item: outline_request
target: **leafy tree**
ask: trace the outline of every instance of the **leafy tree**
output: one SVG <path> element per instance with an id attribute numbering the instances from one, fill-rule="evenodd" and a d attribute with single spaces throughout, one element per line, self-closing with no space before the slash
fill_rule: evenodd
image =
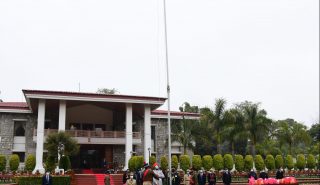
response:
<path id="1" fill-rule="evenodd" d="M 242 155 L 235 155 L 235 168 L 238 172 L 242 172 L 244 169 L 244 160 Z"/>
<path id="2" fill-rule="evenodd" d="M 180 143 L 183 147 L 183 154 L 186 155 L 187 153 L 187 148 L 194 148 L 193 142 L 195 141 L 194 134 L 195 127 L 196 125 L 193 120 L 187 120 L 183 115 L 183 118 L 181 122 L 177 123 L 172 125 L 172 140 L 170 141 L 174 142 L 176 141 Z"/>
<path id="3" fill-rule="evenodd" d="M 307 131 L 312 139 L 313 142 L 316 143 L 319 141 L 320 141 L 320 123 L 315 123 L 317 124 L 313 124 L 309 130 Z"/>
<path id="4" fill-rule="evenodd" d="M 305 156 L 302 154 L 298 154 L 297 156 L 297 160 L 296 165 L 299 170 L 303 170 L 305 167 L 306 161 L 305 160 Z"/>
<path id="5" fill-rule="evenodd" d="M 284 164 L 283 159 L 283 157 L 281 155 L 277 155 L 275 159 L 275 167 L 278 169 L 282 167 L 283 167 L 283 162 Z"/>
<path id="6" fill-rule="evenodd" d="M 178 157 L 175 155 L 173 155 L 171 159 L 172 161 L 171 160 L 172 165 L 171 163 L 172 168 L 173 168 L 177 169 L 178 167 Z"/>
<path id="7" fill-rule="evenodd" d="M 144 163 L 144 157 L 142 156 L 136 156 L 135 163 L 135 169 L 141 169 L 143 167 Z"/>
<path id="8" fill-rule="evenodd" d="M 293 159 L 291 155 L 287 155 L 285 159 L 285 164 L 287 169 L 290 170 L 294 167 Z"/>
<path id="9" fill-rule="evenodd" d="M 224 158 L 224 168 L 229 169 L 227 170 L 232 170 L 233 168 L 233 163 L 234 165 L 233 160 L 233 159 L 231 154 L 225 154 L 223 160 Z"/>
<path id="10" fill-rule="evenodd" d="M 99 88 L 97 91 L 97 93 L 101 94 L 105 94 L 112 95 L 117 94 L 120 92 L 118 90 L 114 88 L 110 89 L 106 88 Z"/>
<path id="11" fill-rule="evenodd" d="M 267 169 L 270 170 L 274 170 L 275 168 L 275 161 L 274 157 L 270 154 L 266 156 L 265 163 Z"/>
<path id="12" fill-rule="evenodd" d="M 131 171 L 135 171 L 136 170 L 135 167 L 136 160 L 136 156 L 132 156 L 129 160 L 128 165 L 129 170 Z"/>
<path id="13" fill-rule="evenodd" d="M 315 155 L 309 154 L 307 158 L 307 168 L 310 169 L 314 169 L 316 165 L 316 161 L 314 156 Z"/>
<path id="14" fill-rule="evenodd" d="M 153 154 L 151 157 L 150 155 L 149 162 L 150 166 L 153 166 L 154 163 L 156 163 L 156 158 Z"/>
<path id="15" fill-rule="evenodd" d="M 202 166 L 202 160 L 200 155 L 193 155 L 192 158 L 192 165 L 195 170 L 200 170 Z"/>
<path id="16" fill-rule="evenodd" d="M 205 155 L 204 157 L 203 155 L 202 161 L 202 165 L 204 168 L 204 169 L 208 171 L 209 170 L 213 167 L 213 160 L 211 156 L 209 155 Z"/>
<path id="17" fill-rule="evenodd" d="M 250 155 L 246 155 L 244 161 L 244 168 L 246 171 L 250 171 L 253 167 L 253 157 Z"/>
<path id="18" fill-rule="evenodd" d="M 254 160 L 255 166 L 258 171 L 264 170 L 265 166 L 264 161 L 261 155 L 256 155 Z"/>
<path id="19" fill-rule="evenodd" d="M 163 170 L 167 170 L 168 168 L 168 162 L 166 157 L 164 156 L 163 155 L 160 159 L 160 163 L 162 171 Z"/>
<path id="20" fill-rule="evenodd" d="M 6 167 L 6 157 L 4 155 L 0 155 L 0 172 L 1 172 L 5 171 Z"/>
<path id="21" fill-rule="evenodd" d="M 215 156 L 214 154 L 213 161 L 213 167 L 216 168 L 214 169 L 219 171 L 222 170 L 224 167 L 224 162 L 223 158 L 221 154 L 216 154 Z"/>
<path id="22" fill-rule="evenodd" d="M 187 155 L 181 155 L 180 158 L 180 165 L 181 169 L 185 171 L 185 173 L 188 168 L 189 170 L 190 165 L 190 157 Z"/>
<path id="23" fill-rule="evenodd" d="M 15 171 L 17 170 L 19 166 L 20 160 L 19 156 L 17 154 L 13 154 L 13 156 L 12 154 L 9 160 L 9 166 L 11 171 Z"/>
<path id="24" fill-rule="evenodd" d="M 33 171 L 35 167 L 36 163 L 36 159 L 34 155 L 33 154 L 29 154 L 26 159 L 25 165 L 25 169 L 28 171 Z"/>
<path id="25" fill-rule="evenodd" d="M 49 154 L 45 162 L 45 167 L 46 171 L 47 171 L 51 172 L 55 169 L 56 165 L 55 157 L 50 155 Z"/>
<path id="26" fill-rule="evenodd" d="M 66 171 L 70 169 L 71 169 L 71 165 L 70 158 L 67 156 L 62 156 L 60 159 L 59 164 L 59 168 L 64 169 Z"/>

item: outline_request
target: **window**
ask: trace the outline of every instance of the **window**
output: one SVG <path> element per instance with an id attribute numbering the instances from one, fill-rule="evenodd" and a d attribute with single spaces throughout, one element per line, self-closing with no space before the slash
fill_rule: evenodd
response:
<path id="1" fill-rule="evenodd" d="M 24 121 L 15 121 L 14 124 L 14 136 L 25 136 L 25 128 L 26 122 Z"/>
<path id="2" fill-rule="evenodd" d="M 20 160 L 20 162 L 25 162 L 25 152 L 14 152 L 11 154 L 17 154 L 19 156 Z"/>

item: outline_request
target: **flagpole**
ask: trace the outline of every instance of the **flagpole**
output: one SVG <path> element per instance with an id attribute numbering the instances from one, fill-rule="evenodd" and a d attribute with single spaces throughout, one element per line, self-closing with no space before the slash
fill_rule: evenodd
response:
<path id="1" fill-rule="evenodd" d="M 168 151 L 169 169 L 169 184 L 172 185 L 172 175 L 171 170 L 172 172 L 171 165 L 171 128 L 170 109 L 170 93 L 169 74 L 169 68 L 168 53 L 167 34 L 167 30 L 166 11 L 166 0 L 163 0 L 164 26 L 165 47 L 165 51 L 166 55 L 165 56 L 166 62 L 166 66 L 167 84 L 167 103 L 168 109 L 167 113 L 168 121 Z"/>

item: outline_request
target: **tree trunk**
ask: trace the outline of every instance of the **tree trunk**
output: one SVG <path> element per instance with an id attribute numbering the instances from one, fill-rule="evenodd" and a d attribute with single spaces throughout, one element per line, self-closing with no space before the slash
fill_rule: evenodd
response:
<path id="1" fill-rule="evenodd" d="M 217 133 L 218 137 L 217 135 L 217 152 L 218 154 L 222 154 L 221 151 L 220 137 L 219 133 Z"/>
<path id="2" fill-rule="evenodd" d="M 234 158 L 235 152 L 234 142 L 232 140 L 231 145 L 232 155 Z"/>

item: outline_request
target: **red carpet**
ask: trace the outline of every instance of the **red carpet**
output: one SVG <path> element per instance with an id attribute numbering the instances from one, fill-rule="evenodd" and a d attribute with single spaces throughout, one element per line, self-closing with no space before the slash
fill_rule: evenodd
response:
<path id="1" fill-rule="evenodd" d="M 104 174 L 95 174 L 97 185 L 105 185 L 104 180 L 106 175 Z"/>
<path id="2" fill-rule="evenodd" d="M 90 169 L 83 169 L 82 172 L 82 174 L 94 174 L 92 170 Z"/>

